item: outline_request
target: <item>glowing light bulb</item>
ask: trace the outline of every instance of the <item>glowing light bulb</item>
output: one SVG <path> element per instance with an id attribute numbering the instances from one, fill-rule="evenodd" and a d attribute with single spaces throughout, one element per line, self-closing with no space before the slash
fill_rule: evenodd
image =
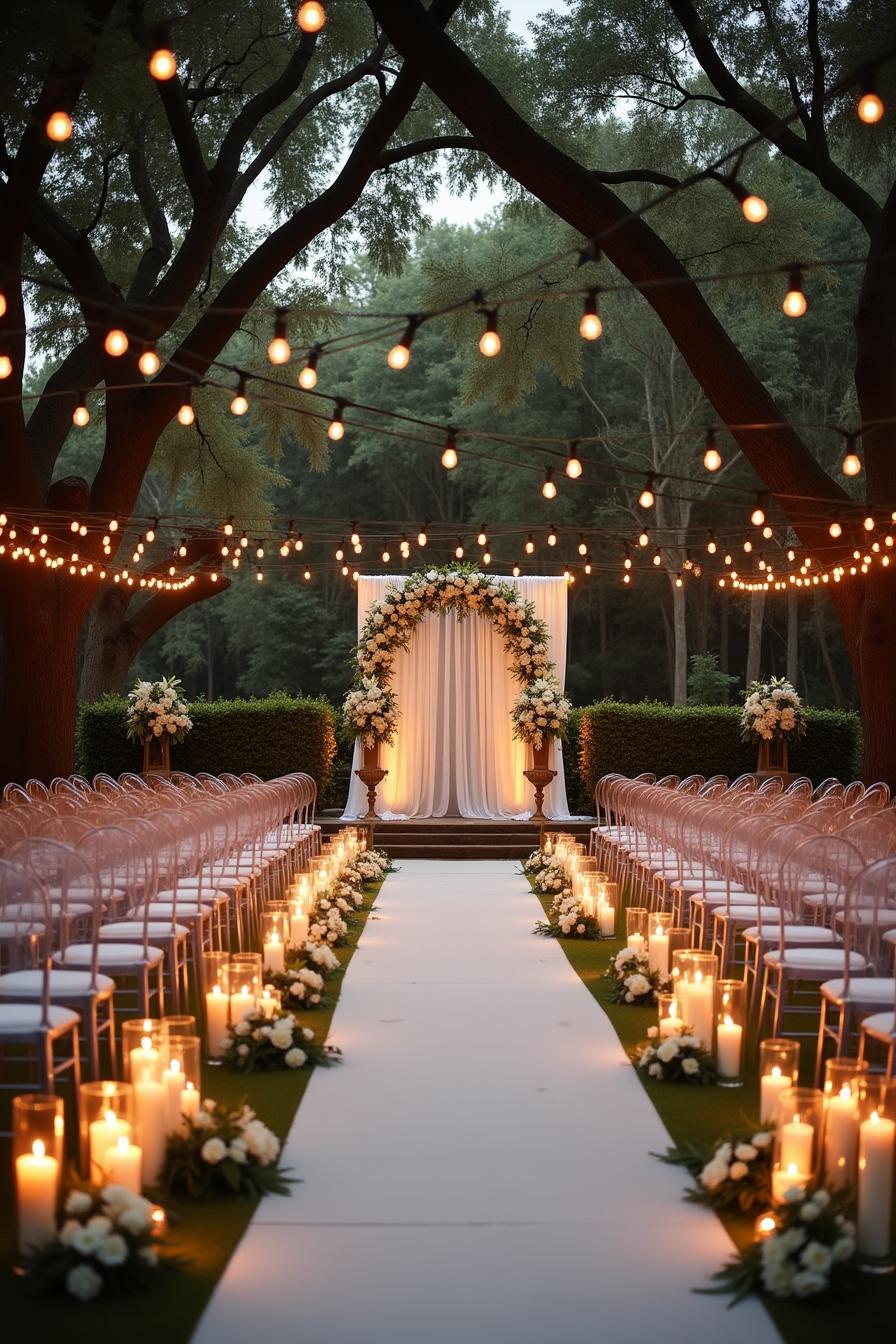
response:
<path id="1" fill-rule="evenodd" d="M 512 573 L 514 577 L 519 577 L 520 573 L 520 566 L 515 563 L 512 569 Z"/>
<path id="2" fill-rule="evenodd" d="M 321 31 L 327 22 L 327 16 L 324 6 L 316 0 L 306 0 L 300 5 L 296 15 L 296 21 L 302 31 L 313 34 Z"/>
<path id="3" fill-rule="evenodd" d="M 317 385 L 318 379 L 317 367 L 320 355 L 319 349 L 315 347 L 309 353 L 306 363 L 298 375 L 299 386 L 307 390 L 311 390 Z"/>
<path id="4" fill-rule="evenodd" d="M 4 353 L 0 353 L 0 380 L 8 378 L 11 374 L 13 370 L 12 362 L 9 356 Z"/>
<path id="5" fill-rule="evenodd" d="M 765 522 L 765 514 L 763 508 L 757 505 L 751 514 L 751 521 L 754 526 L 761 527 Z"/>
<path id="6" fill-rule="evenodd" d="M 831 537 L 836 539 L 842 536 L 842 524 L 836 519 L 831 522 L 828 530 Z"/>
<path id="7" fill-rule="evenodd" d="M 240 377 L 237 391 L 230 404 L 230 410 L 232 414 L 239 417 L 247 413 L 249 407 L 249 403 L 245 393 L 245 379 Z"/>
<path id="8" fill-rule="evenodd" d="M 808 303 L 802 285 L 802 271 L 800 267 L 795 267 L 790 270 L 787 292 L 782 303 L 782 308 L 785 314 L 792 318 L 801 317 L 807 311 Z"/>
<path id="9" fill-rule="evenodd" d="M 706 431 L 705 442 L 705 450 L 703 460 L 703 464 L 705 469 L 711 472 L 717 471 L 722 466 L 722 457 L 717 447 L 714 429 L 710 429 Z"/>
<path id="10" fill-rule="evenodd" d="M 150 377 L 157 373 L 160 367 L 160 359 L 154 346 L 148 346 L 141 353 L 138 360 L 138 367 L 141 373 L 146 377 Z"/>
<path id="11" fill-rule="evenodd" d="M 484 525 L 482 525 L 477 535 L 477 544 L 482 547 L 486 547 L 488 544 L 488 536 Z"/>
<path id="12" fill-rule="evenodd" d="M 482 355 L 489 358 L 497 356 L 502 348 L 502 342 L 497 330 L 497 310 L 493 309 L 486 313 L 486 327 L 479 340 L 479 349 Z"/>
<path id="13" fill-rule="evenodd" d="M 652 480 L 650 478 L 639 496 L 638 501 L 640 507 L 647 509 L 653 507 L 655 500 L 655 496 L 652 487 Z"/>
<path id="14" fill-rule="evenodd" d="M 577 479 L 581 477 L 583 470 L 582 464 L 578 456 L 577 447 L 577 442 L 574 441 L 569 445 L 567 463 L 566 461 L 565 472 L 568 477 L 573 479 Z"/>
<path id="15" fill-rule="evenodd" d="M 449 435 L 441 456 L 441 464 L 447 470 L 452 470 L 458 465 L 458 455 L 456 447 L 456 441 L 454 435 Z"/>
<path id="16" fill-rule="evenodd" d="M 7 301 L 5 295 L 0 291 L 0 318 L 6 315 L 7 308 Z"/>
<path id="17" fill-rule="evenodd" d="M 867 124 L 875 124 L 882 119 L 885 109 L 883 102 L 879 95 L 872 89 L 866 89 L 862 94 L 857 105 L 857 113 L 861 121 Z"/>
<path id="18" fill-rule="evenodd" d="M 63 142 L 71 137 L 73 130 L 73 124 L 71 118 L 67 112 L 60 110 L 52 113 L 48 119 L 45 128 L 47 137 L 54 142 Z"/>
<path id="19" fill-rule="evenodd" d="M 768 206 L 764 199 L 757 195 L 749 193 L 740 202 L 742 211 L 746 219 L 752 223 L 761 223 L 768 217 Z"/>
<path id="20" fill-rule="evenodd" d="M 333 441 L 339 441 L 345 436 L 345 427 L 343 417 L 343 411 L 341 406 L 337 406 L 327 429 L 328 437 Z"/>
<path id="21" fill-rule="evenodd" d="M 278 309 L 274 325 L 274 334 L 267 351 L 269 362 L 275 365 L 285 364 L 290 359 L 291 349 L 286 338 L 286 326 L 283 311 Z"/>
<path id="22" fill-rule="evenodd" d="M 531 532 L 528 536 L 524 547 L 526 554 L 533 554 L 536 548 Z"/>
<path id="23" fill-rule="evenodd" d="M 167 48 L 159 47 L 151 54 L 149 62 L 149 72 L 154 79 L 163 82 L 172 79 L 177 72 L 177 62 L 174 52 Z"/>
<path id="24" fill-rule="evenodd" d="M 659 549 L 656 549 L 652 558 L 652 562 L 655 567 L 659 567 L 662 562 L 662 558 Z"/>
<path id="25" fill-rule="evenodd" d="M 120 357 L 127 351 L 129 342 L 127 336 L 123 330 L 119 329 L 112 329 L 107 334 L 104 341 L 104 348 L 107 354 L 113 357 Z"/>
<path id="26" fill-rule="evenodd" d="M 455 558 L 459 560 L 463 558 L 464 554 L 464 547 L 459 537 L 454 552 Z"/>
<path id="27" fill-rule="evenodd" d="M 193 424 L 195 420 L 195 412 L 192 404 L 191 395 L 188 393 L 184 401 L 177 412 L 177 419 L 182 426 L 189 426 Z"/>
<path id="28" fill-rule="evenodd" d="M 873 531 L 875 527 L 875 520 L 871 515 L 864 517 L 863 526 L 866 531 Z"/>
<path id="29" fill-rule="evenodd" d="M 425 547 L 428 541 L 428 537 L 425 528 L 421 528 L 417 536 L 417 542 L 420 547 Z"/>
<path id="30" fill-rule="evenodd" d="M 413 341 L 418 323 L 416 319 L 410 318 L 400 341 L 390 349 L 387 355 L 387 363 L 392 369 L 399 370 L 404 369 L 410 361 L 410 348 Z"/>
<path id="31" fill-rule="evenodd" d="M 581 337 L 589 341 L 599 339 L 603 329 L 602 322 L 597 311 L 597 290 L 590 290 L 584 299 L 584 310 L 579 325 L 579 332 Z"/>
<path id="32" fill-rule="evenodd" d="M 545 499 L 554 499 L 557 494 L 557 488 L 554 482 L 552 468 L 547 468 L 542 487 L 542 494 Z"/>
<path id="33" fill-rule="evenodd" d="M 79 427 L 84 427 L 90 422 L 90 413 L 85 403 L 84 395 L 82 394 L 73 412 L 72 417 L 73 423 Z"/>

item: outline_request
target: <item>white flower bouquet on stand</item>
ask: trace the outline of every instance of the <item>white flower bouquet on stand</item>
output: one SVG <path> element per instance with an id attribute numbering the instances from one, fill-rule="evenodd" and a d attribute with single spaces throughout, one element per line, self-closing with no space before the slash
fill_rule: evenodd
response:
<path id="1" fill-rule="evenodd" d="M 805 718 L 801 700 L 792 684 L 783 678 L 773 678 L 767 682 L 752 682 L 748 688 L 741 716 L 741 739 L 746 742 L 757 741 L 759 746 L 758 772 L 786 773 L 788 764 L 788 743 L 802 738 L 805 733 Z"/>
<path id="2" fill-rule="evenodd" d="M 572 703 L 564 696 L 559 681 L 554 677 L 541 677 L 526 686 L 517 694 L 512 711 L 513 736 L 537 751 L 563 733 L 567 725 Z"/>
<path id="3" fill-rule="evenodd" d="M 172 677 L 153 682 L 137 681 L 127 697 L 126 729 L 128 738 L 140 742 L 144 747 L 144 770 L 168 770 L 170 761 L 169 755 L 170 743 L 182 743 L 194 724 L 189 714 L 190 706 L 182 693 L 183 688 L 179 679 Z"/>

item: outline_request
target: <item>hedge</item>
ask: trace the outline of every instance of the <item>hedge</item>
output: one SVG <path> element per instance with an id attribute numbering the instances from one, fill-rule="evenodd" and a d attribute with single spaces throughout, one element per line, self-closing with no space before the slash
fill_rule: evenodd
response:
<path id="1" fill-rule="evenodd" d="M 265 779 L 299 771 L 310 774 L 317 783 L 319 800 L 323 800 L 329 788 L 336 751 L 334 708 L 323 698 L 293 697 L 279 691 L 262 699 L 195 701 L 190 710 L 194 725 L 184 742 L 171 748 L 172 768 L 193 774 L 204 770 L 216 775 L 226 771 L 238 774 L 252 772 Z M 109 696 L 79 707 L 76 740 L 77 770 L 89 778 L 102 771 L 116 776 L 124 771 L 142 769 L 142 748 L 125 738 L 126 701 L 123 697 Z"/>
<path id="2" fill-rule="evenodd" d="M 673 773 L 678 775 L 723 773 L 731 777 L 755 769 L 757 750 L 754 744 L 740 742 L 738 706 L 707 706 L 677 707 L 659 702 L 624 703 L 606 699 L 581 709 L 579 723 L 579 771 L 584 797 L 593 801 L 595 784 L 602 775 L 613 772 L 633 776 L 650 770 L 658 776 Z M 817 781 L 833 775 L 846 782 L 861 775 L 861 720 L 854 712 L 806 709 L 806 737 L 790 749 L 790 768 Z"/>

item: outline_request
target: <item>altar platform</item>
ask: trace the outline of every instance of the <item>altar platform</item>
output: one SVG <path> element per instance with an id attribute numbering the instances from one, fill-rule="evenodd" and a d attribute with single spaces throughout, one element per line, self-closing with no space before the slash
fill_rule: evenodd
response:
<path id="1" fill-rule="evenodd" d="M 538 824 L 528 821 L 476 820 L 453 816 L 438 818 L 417 818 L 399 821 L 377 820 L 374 824 L 373 844 L 386 850 L 397 861 L 404 859 L 434 859 L 465 860 L 499 859 L 522 860 L 538 846 L 541 832 Z M 565 821 L 548 821 L 544 823 L 545 830 L 563 830 L 573 834 L 587 846 L 590 828 L 597 823 L 594 817 Z M 336 812 L 324 812 L 317 819 L 326 836 L 345 824 Z"/>

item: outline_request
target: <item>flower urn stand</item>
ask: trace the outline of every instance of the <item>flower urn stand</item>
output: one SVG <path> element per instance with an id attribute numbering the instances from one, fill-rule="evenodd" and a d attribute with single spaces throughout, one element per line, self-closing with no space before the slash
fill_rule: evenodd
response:
<path id="1" fill-rule="evenodd" d="M 548 768 L 549 743 L 545 743 L 539 748 L 533 748 L 533 764 L 531 768 L 524 771 L 524 776 L 534 788 L 535 810 L 530 820 L 542 822 L 547 819 L 543 810 L 543 804 L 545 790 L 558 772 Z"/>
<path id="2" fill-rule="evenodd" d="M 170 740 L 167 734 L 157 736 L 153 734 L 144 739 L 143 746 L 143 774 L 165 774 L 170 773 Z"/>
<path id="3" fill-rule="evenodd" d="M 368 810 L 363 820 L 374 820 L 378 818 L 376 810 L 376 789 L 389 772 L 379 765 L 379 744 L 372 747 L 362 746 L 363 766 L 355 772 L 366 788 L 368 796 Z"/>
<path id="4" fill-rule="evenodd" d="M 763 779 L 774 777 L 790 778 L 788 762 L 788 743 L 785 736 L 770 740 L 761 740 L 759 744 L 757 764 L 755 773 L 758 778 Z"/>

